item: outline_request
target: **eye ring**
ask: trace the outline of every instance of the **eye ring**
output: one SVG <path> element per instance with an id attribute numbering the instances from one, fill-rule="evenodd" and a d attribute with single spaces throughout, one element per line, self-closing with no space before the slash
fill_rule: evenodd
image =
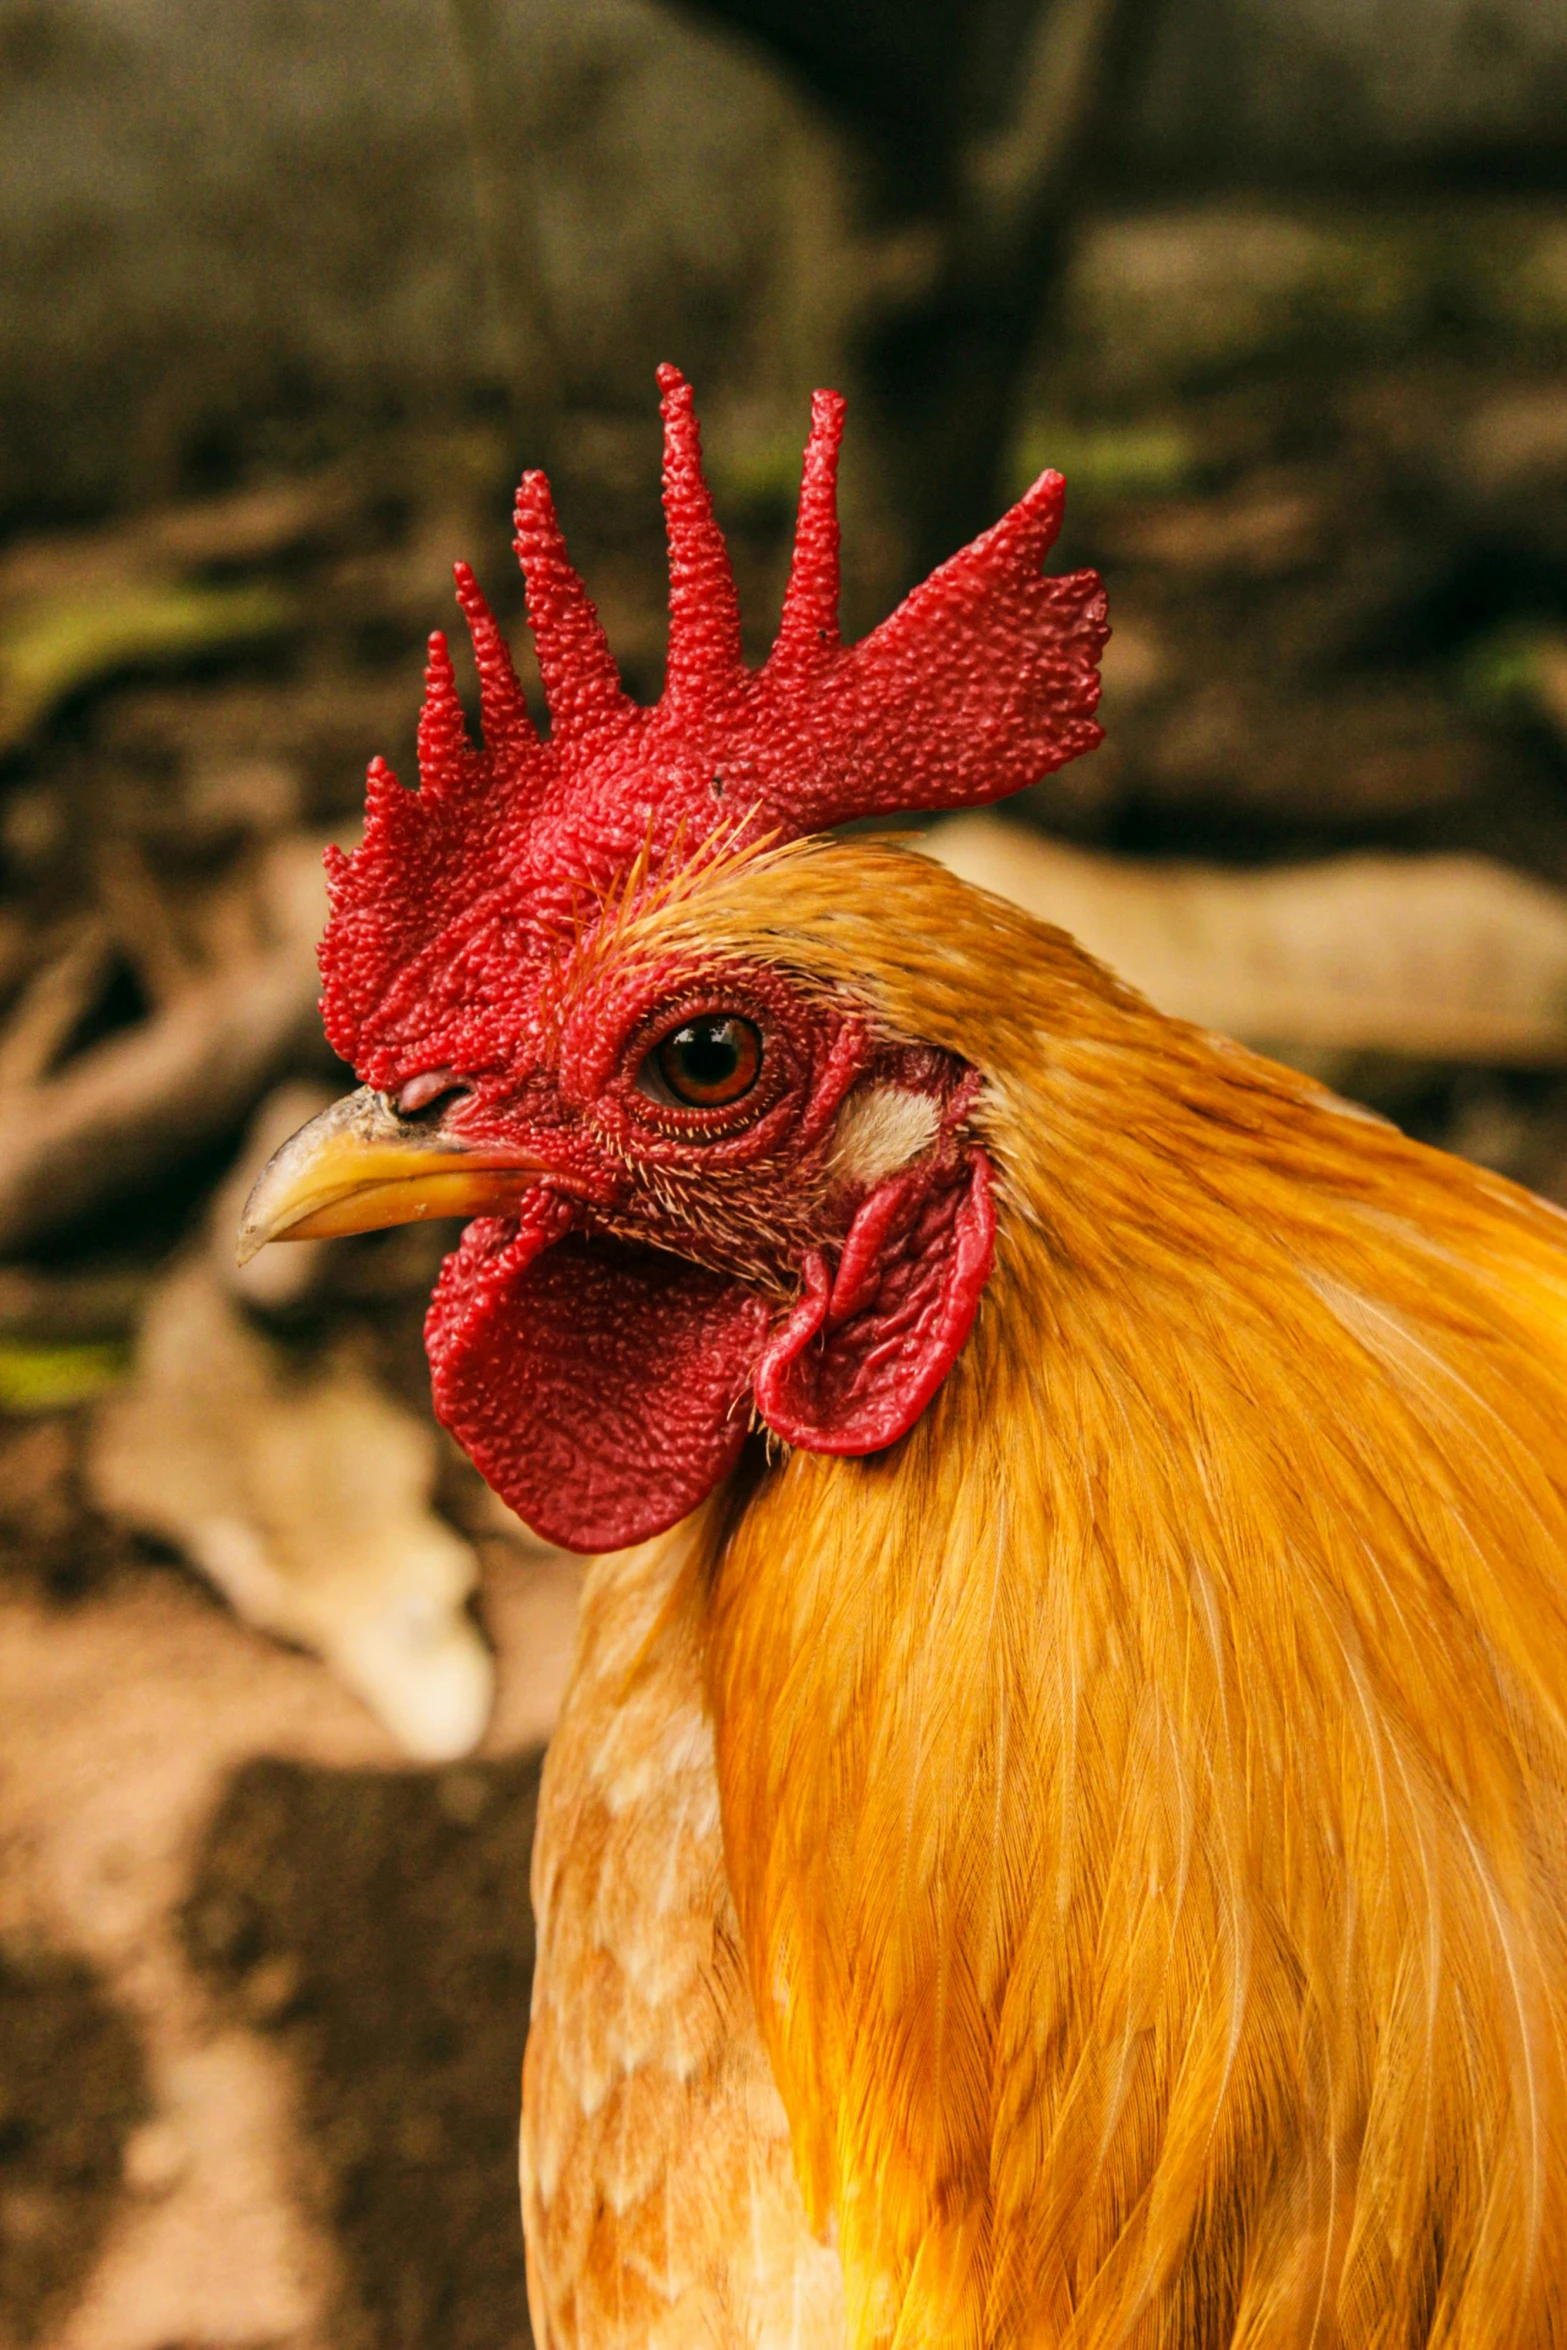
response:
<path id="1" fill-rule="evenodd" d="M 716 1011 L 687 1016 L 658 1039 L 645 1056 L 638 1078 L 639 1090 L 656 1101 L 682 1109 L 730 1109 L 755 1091 L 763 1064 L 763 1037 L 756 1023 L 736 1012 Z"/>

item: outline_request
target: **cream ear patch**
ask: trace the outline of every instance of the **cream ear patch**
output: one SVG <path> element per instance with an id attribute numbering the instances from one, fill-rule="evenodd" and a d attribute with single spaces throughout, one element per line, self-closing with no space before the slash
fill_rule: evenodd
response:
<path id="1" fill-rule="evenodd" d="M 857 1090 L 843 1105 L 836 1122 L 831 1160 L 832 1173 L 845 1182 L 872 1187 L 903 1167 L 934 1143 L 940 1127 L 940 1105 L 930 1096 L 890 1085 Z"/>

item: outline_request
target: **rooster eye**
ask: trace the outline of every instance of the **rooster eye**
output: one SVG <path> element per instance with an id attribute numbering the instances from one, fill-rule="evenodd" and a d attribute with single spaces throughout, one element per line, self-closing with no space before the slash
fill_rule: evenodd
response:
<path id="1" fill-rule="evenodd" d="M 642 1070 L 642 1089 L 654 1097 L 690 1107 L 724 1107 L 741 1100 L 755 1085 L 762 1062 L 762 1038 L 755 1024 L 734 1014 L 709 1014 L 690 1019 L 672 1031 L 650 1052 Z"/>

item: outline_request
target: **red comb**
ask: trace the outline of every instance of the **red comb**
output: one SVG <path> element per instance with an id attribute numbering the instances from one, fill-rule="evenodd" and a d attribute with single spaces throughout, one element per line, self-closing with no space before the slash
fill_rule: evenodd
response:
<path id="1" fill-rule="evenodd" d="M 706 483 L 690 389 L 674 367 L 663 367 L 664 499 L 669 546 L 670 620 L 665 693 L 651 710 L 626 696 L 595 609 L 568 559 L 544 476 L 526 474 L 516 497 L 516 542 L 552 729 L 546 743 L 536 733 L 504 641 L 468 567 L 455 574 L 479 673 L 483 751 L 470 745 L 443 636 L 433 636 L 419 736 L 420 792 L 406 793 L 380 760 L 370 768 L 364 846 L 329 859 L 333 916 L 322 946 L 323 1012 L 332 1043 L 369 1084 L 394 1083 L 416 1061 L 478 1069 L 504 1058 L 527 1007 L 518 982 L 638 851 L 691 853 L 720 822 L 742 836 L 800 837 L 850 818 L 978 805 L 1010 794 L 1099 742 L 1097 658 L 1107 635 L 1102 586 L 1093 572 L 1046 578 L 1042 562 L 1058 531 L 1065 483 L 1047 471 L 999 523 L 941 567 L 865 640 L 840 644 L 836 474 L 845 403 L 831 391 L 814 395 L 791 571 L 777 644 L 760 672 L 744 667 L 734 578 Z"/>

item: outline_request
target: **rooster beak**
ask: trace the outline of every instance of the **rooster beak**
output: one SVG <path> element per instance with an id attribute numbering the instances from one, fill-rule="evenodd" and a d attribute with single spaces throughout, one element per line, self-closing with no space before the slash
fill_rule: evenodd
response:
<path id="1" fill-rule="evenodd" d="M 468 1217 L 511 1209 L 545 1170 L 542 1163 L 502 1147 L 465 1142 L 434 1125 L 401 1119 L 380 1094 L 363 1087 L 312 1119 L 273 1154 L 255 1183 L 245 1207 L 238 1238 L 238 1262 L 243 1265 L 270 1241 L 339 1237 L 429 1218 Z"/>

